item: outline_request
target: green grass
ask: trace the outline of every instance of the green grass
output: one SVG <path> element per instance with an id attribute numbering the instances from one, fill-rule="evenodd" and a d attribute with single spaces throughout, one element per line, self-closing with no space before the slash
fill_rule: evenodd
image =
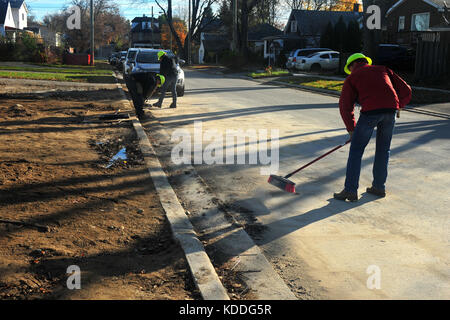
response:
<path id="1" fill-rule="evenodd" d="M 37 63 L 30 63 L 37 66 L 46 67 L 52 67 L 72 69 L 96 70 L 111 70 L 113 69 L 111 65 L 106 61 L 108 60 L 95 60 L 95 66 L 79 65 L 73 65 L 57 64 Z"/>
<path id="2" fill-rule="evenodd" d="M 28 79 L 42 80 L 59 81 L 81 82 L 88 83 L 115 83 L 115 79 L 112 75 L 92 74 L 63 73 L 36 72 L 9 71 L 0 71 L 0 78 Z"/>
<path id="3" fill-rule="evenodd" d="M 281 78 L 277 80 L 279 81 L 286 82 L 292 84 L 307 86 L 317 88 L 331 90 L 339 92 L 343 89 L 342 88 L 344 81 L 342 80 L 330 80 L 322 79 L 311 77 L 289 77 L 287 78 Z"/>
<path id="4" fill-rule="evenodd" d="M 342 88 L 344 80 L 328 80 L 320 79 L 312 77 L 284 77 L 277 79 L 279 81 L 309 87 L 331 90 L 341 93 Z M 450 102 L 450 93 L 438 92 L 430 90 L 417 89 L 413 89 L 412 98 L 409 104 L 423 104 L 442 103 L 446 103 Z"/>
<path id="5" fill-rule="evenodd" d="M 290 74 L 289 71 L 286 71 L 282 70 L 280 71 L 274 71 L 270 73 L 269 72 L 257 73 L 251 73 L 247 75 L 251 77 L 254 78 L 262 78 L 267 77 L 282 76 L 286 76 Z"/>
<path id="6" fill-rule="evenodd" d="M 54 67 L 30 67 L 16 66 L 18 67 L 12 66 L 0 66 L 0 70 L 19 71 L 28 72 L 51 73 L 56 73 L 85 74 L 108 75 L 112 74 L 110 70 L 101 70 L 95 69 L 91 67 L 91 69 L 85 68 L 67 68 L 66 66 Z"/>
<path id="7" fill-rule="evenodd" d="M 341 92 L 343 84 L 344 81 L 334 80 L 325 80 L 321 79 L 323 80 L 318 80 L 306 82 L 303 82 L 302 85 L 307 86 L 324 89 L 338 91 L 336 92 Z"/>
<path id="8" fill-rule="evenodd" d="M 96 66 L 90 66 L 69 65 L 47 64 L 32 64 L 36 66 L 0 66 L 0 77 L 5 78 L 28 79 L 42 80 L 63 81 L 93 83 L 115 83 L 115 79 L 112 74 L 112 67 L 105 61 L 96 61 Z"/>

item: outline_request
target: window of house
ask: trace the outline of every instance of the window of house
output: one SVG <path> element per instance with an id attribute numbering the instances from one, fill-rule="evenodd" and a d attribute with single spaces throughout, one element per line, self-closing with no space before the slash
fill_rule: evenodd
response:
<path id="1" fill-rule="evenodd" d="M 291 20 L 291 32 L 297 32 L 297 21 L 293 20 L 292 22 Z"/>
<path id="2" fill-rule="evenodd" d="M 401 31 L 405 29 L 405 16 L 399 16 L 398 25 L 398 31 Z"/>
<path id="3" fill-rule="evenodd" d="M 428 12 L 426 13 L 422 13 L 414 14 L 412 15 L 411 26 L 411 31 L 423 31 L 428 29 L 429 27 L 430 13 Z"/>

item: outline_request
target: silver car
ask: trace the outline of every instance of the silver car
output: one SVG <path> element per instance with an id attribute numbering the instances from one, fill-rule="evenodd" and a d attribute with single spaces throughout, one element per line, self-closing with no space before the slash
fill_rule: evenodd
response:
<path id="1" fill-rule="evenodd" d="M 289 71 L 295 68 L 295 64 L 303 57 L 309 56 L 311 54 L 322 51 L 330 51 L 333 49 L 325 48 L 306 48 L 302 49 L 298 49 L 291 51 L 291 52 L 286 63 L 286 67 Z"/>
<path id="2" fill-rule="evenodd" d="M 129 48 L 126 57 L 123 63 L 123 72 L 124 76 L 127 76 L 132 70 L 134 66 L 135 62 L 136 55 L 139 49 L 135 48 Z"/>
<path id="3" fill-rule="evenodd" d="M 335 51 L 324 51 L 320 52 L 314 53 L 306 57 L 303 57 L 296 62 L 295 67 L 296 69 L 304 71 L 310 71 L 317 72 L 323 70 L 328 70 L 337 69 L 339 66 L 339 52 Z"/>
<path id="4" fill-rule="evenodd" d="M 131 72 L 133 73 L 142 72 L 149 72 L 160 73 L 160 63 L 158 59 L 157 53 L 162 50 L 156 49 L 149 49 L 139 48 L 138 47 L 134 66 Z M 177 84 L 176 88 L 178 96 L 183 96 L 185 89 L 185 82 L 184 71 L 181 69 L 180 64 L 184 64 L 184 60 L 180 59 L 177 64 L 178 73 Z M 168 55 L 173 57 L 175 55 L 169 50 L 164 50 Z"/>

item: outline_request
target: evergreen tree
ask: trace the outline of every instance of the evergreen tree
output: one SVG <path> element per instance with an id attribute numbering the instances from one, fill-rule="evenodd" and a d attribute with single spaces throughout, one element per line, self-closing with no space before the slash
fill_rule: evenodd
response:
<path id="1" fill-rule="evenodd" d="M 320 42 L 320 46 L 323 48 L 332 48 L 333 46 L 333 41 L 334 31 L 331 22 L 329 22 L 326 27 L 323 31 L 321 35 Z"/>
<path id="2" fill-rule="evenodd" d="M 341 15 L 338 21 L 335 25 L 334 28 L 334 32 L 332 44 L 332 49 L 341 52 L 344 50 L 344 40 L 346 36 L 347 28 L 342 16 Z"/>
<path id="3" fill-rule="evenodd" d="M 347 52 L 360 52 L 362 45 L 362 33 L 359 27 L 359 25 L 357 21 L 353 20 L 349 22 L 347 29 L 347 34 L 345 38 L 344 39 L 344 50 Z"/>

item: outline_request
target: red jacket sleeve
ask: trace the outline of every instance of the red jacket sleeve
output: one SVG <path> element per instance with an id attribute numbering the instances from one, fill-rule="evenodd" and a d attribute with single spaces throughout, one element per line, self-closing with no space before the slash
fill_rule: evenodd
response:
<path id="1" fill-rule="evenodd" d="M 399 99 L 399 106 L 400 108 L 404 108 L 410 101 L 412 96 L 412 91 L 410 86 L 399 76 L 394 72 L 388 68 L 387 69 L 388 73 L 392 82 L 392 84 L 396 92 Z"/>
<path id="2" fill-rule="evenodd" d="M 354 105 L 357 97 L 357 93 L 355 89 L 350 82 L 348 77 L 344 82 L 340 97 L 339 104 L 340 113 L 348 132 L 354 131 L 356 124 L 354 113 Z"/>

